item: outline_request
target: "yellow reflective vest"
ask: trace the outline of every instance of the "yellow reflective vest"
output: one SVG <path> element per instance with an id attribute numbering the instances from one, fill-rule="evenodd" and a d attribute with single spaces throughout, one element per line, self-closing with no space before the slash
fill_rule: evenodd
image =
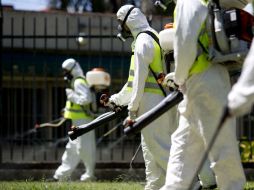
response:
<path id="1" fill-rule="evenodd" d="M 91 104 L 85 105 L 80 105 L 72 102 L 68 100 L 67 99 L 66 103 L 64 115 L 64 117 L 70 119 L 74 120 L 83 119 L 90 119 L 93 117 L 89 115 L 90 105 Z M 87 85 L 86 79 L 81 77 L 79 77 L 74 80 L 71 85 L 71 88 L 74 89 L 74 82 L 78 80 L 78 82 L 83 83 L 81 84 Z"/>
<path id="2" fill-rule="evenodd" d="M 201 27 L 198 39 L 198 51 L 196 59 L 189 72 L 189 76 L 192 76 L 190 75 L 200 73 L 202 72 L 206 70 L 207 70 L 211 63 L 209 60 L 209 38 L 208 34 L 206 30 L 206 22 L 204 22 Z"/>
<path id="3" fill-rule="evenodd" d="M 155 40 L 153 40 L 154 50 L 154 57 L 151 63 L 150 62 L 150 66 L 154 73 L 158 76 L 158 74 L 163 72 L 163 64 L 161 58 L 161 49 L 160 47 Z M 147 92 L 157 94 L 164 96 L 163 93 L 158 84 L 150 69 L 149 70 L 148 76 L 145 82 L 145 87 L 144 92 Z M 134 75 L 134 64 L 135 60 L 134 55 L 134 49 L 132 50 L 133 52 L 131 58 L 128 81 L 127 89 L 128 91 L 132 91 Z"/>
<path id="4" fill-rule="evenodd" d="M 189 76 L 200 73 L 206 70 L 207 70 L 211 63 L 209 60 L 209 49 L 210 39 L 207 31 L 206 20 L 205 20 L 200 29 L 198 40 L 198 44 L 197 49 L 198 47 L 196 59 L 191 68 L 189 72 Z M 207 6 L 209 1 L 207 0 L 200 0 L 203 5 Z M 175 10 L 174 12 L 174 16 L 177 14 Z M 176 25 L 176 23 L 174 23 L 174 28 Z"/>

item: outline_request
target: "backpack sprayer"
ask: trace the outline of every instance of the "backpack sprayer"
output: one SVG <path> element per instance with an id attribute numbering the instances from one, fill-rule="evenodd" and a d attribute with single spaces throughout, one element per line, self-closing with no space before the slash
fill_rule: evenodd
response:
<path id="1" fill-rule="evenodd" d="M 222 64 L 227 67 L 228 71 L 239 71 L 241 68 L 244 60 L 249 50 L 253 35 L 254 17 L 249 13 L 241 9 L 248 3 L 244 0 L 243 1 L 233 0 L 225 0 L 220 3 L 219 0 L 210 0 L 207 6 L 209 10 L 208 18 L 206 24 L 205 30 L 207 31 L 209 39 L 209 45 L 207 49 L 201 45 L 202 50 L 208 54 L 209 60 L 213 63 L 218 63 Z M 164 29 L 159 34 L 160 44 L 166 56 L 170 55 L 173 51 L 173 47 L 175 31 L 172 25 L 166 25 Z M 234 8 L 227 9 L 224 7 L 233 7 L 238 7 Z M 158 6 L 161 3 L 157 2 Z"/>
<path id="2" fill-rule="evenodd" d="M 224 6 L 228 6 L 227 4 L 223 3 L 220 4 L 219 0 L 210 0 L 208 6 L 209 11 L 207 23 L 206 22 L 207 27 L 206 28 L 209 36 L 210 42 L 208 51 L 201 47 L 204 51 L 208 52 L 210 61 L 213 63 L 220 63 L 226 66 L 229 71 L 234 70 L 241 69 L 244 60 L 249 50 L 250 46 L 253 36 L 254 17 L 249 13 L 239 8 L 235 8 L 225 9 Z"/>

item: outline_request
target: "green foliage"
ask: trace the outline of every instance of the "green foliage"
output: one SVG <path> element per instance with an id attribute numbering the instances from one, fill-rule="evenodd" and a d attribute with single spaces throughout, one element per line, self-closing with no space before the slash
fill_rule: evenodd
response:
<path id="1" fill-rule="evenodd" d="M 242 162 L 254 162 L 254 141 L 241 141 L 240 144 L 240 151 Z"/>

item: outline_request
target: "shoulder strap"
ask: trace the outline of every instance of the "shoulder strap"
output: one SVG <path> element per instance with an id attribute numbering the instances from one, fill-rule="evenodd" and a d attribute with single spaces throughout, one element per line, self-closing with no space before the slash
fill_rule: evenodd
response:
<path id="1" fill-rule="evenodd" d="M 156 42 L 159 46 L 161 50 L 160 42 L 159 44 L 159 39 L 153 32 L 149 31 L 143 31 L 141 32 L 137 35 L 137 38 L 139 34 L 144 33 L 145 33 L 151 36 Z M 160 83 L 158 83 L 158 79 L 155 73 L 150 66 L 149 64 L 149 68 L 153 75 L 156 81 L 164 96 L 166 97 L 167 95 L 165 91 Z"/>
<path id="2" fill-rule="evenodd" d="M 153 32 L 146 30 L 148 31 L 143 31 L 139 33 L 138 32 L 137 38 L 139 34 L 144 33 L 145 33 L 151 36 L 156 42 L 159 46 L 161 48 L 160 44 L 159 39 Z"/>
<path id="3" fill-rule="evenodd" d="M 165 91 L 160 83 L 158 83 L 158 79 L 155 73 L 150 66 L 149 64 L 149 69 L 150 69 L 156 81 L 164 96 L 166 97 L 167 95 Z"/>

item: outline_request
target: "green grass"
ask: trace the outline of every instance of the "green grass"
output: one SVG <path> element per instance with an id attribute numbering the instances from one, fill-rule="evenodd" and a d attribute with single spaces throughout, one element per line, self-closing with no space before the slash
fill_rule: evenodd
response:
<path id="1" fill-rule="evenodd" d="M 134 182 L 82 182 L 33 182 L 29 181 L 25 182 L 16 182 L 10 181 L 12 182 L 0 182 L 0 189 L 3 190 L 142 190 L 144 189 L 144 185 L 142 183 Z"/>
<path id="2" fill-rule="evenodd" d="M 3 181 L 5 182 L 0 182 L 0 189 L 3 190 L 143 190 L 145 185 L 141 182 L 91 182 L 87 183 L 81 182 L 48 182 L 40 181 L 36 182 L 28 181 L 24 182 L 16 181 L 9 181 L 11 182 Z M 245 187 L 246 187 L 245 190 L 254 190 L 254 182 L 248 182 Z"/>

